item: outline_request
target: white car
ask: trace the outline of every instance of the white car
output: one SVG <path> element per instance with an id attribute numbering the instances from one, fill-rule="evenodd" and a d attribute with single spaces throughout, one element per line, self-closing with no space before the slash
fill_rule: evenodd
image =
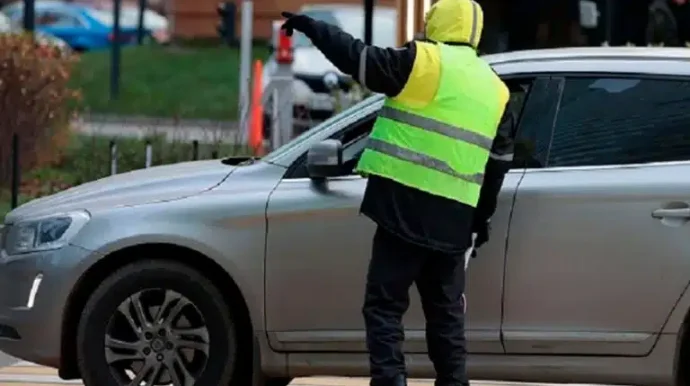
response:
<path id="1" fill-rule="evenodd" d="M 337 88 L 341 93 L 341 103 L 346 105 L 357 98 L 357 93 L 352 92 L 351 87 L 353 83 L 351 79 L 336 68 L 311 42 L 305 35 L 296 31 L 293 36 L 294 60 L 292 67 L 295 78 L 293 85 L 295 126 L 299 129 L 307 128 L 330 117 L 336 109 L 336 101 L 327 83 L 326 78 L 337 79 Z M 299 12 L 315 19 L 325 21 L 339 26 L 357 38 L 363 39 L 364 29 L 364 11 L 360 5 L 344 4 L 310 4 L 302 7 Z M 397 10 L 393 7 L 375 6 L 373 18 L 373 44 L 382 47 L 395 47 L 397 42 Z M 277 66 L 275 55 L 271 55 L 265 64 L 263 75 L 263 86 L 265 90 L 275 72 Z M 270 124 L 270 102 L 267 103 L 264 121 L 268 128 Z"/>
<path id="2" fill-rule="evenodd" d="M 170 38 L 169 23 L 167 18 L 150 9 L 145 9 L 144 12 L 143 24 L 145 29 L 151 32 L 153 39 L 160 44 L 166 44 L 170 42 Z M 121 9 L 121 15 L 124 25 L 138 25 L 140 12 L 138 7 L 127 4 L 124 4 Z M 110 11 L 112 8 L 112 4 L 100 6 L 99 4 L 99 9 L 105 9 Z"/>

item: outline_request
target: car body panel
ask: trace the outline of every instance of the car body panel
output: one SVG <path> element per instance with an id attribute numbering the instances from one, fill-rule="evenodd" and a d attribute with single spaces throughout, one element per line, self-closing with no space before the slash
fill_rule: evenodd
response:
<path id="1" fill-rule="evenodd" d="M 267 211 L 268 225 L 266 268 L 266 290 L 268 294 L 282 294 L 268 297 L 266 305 L 267 327 L 273 348 L 283 351 L 307 351 L 366 352 L 364 324 L 361 309 L 368 263 L 375 226 L 373 222 L 358 212 L 366 184 L 365 178 L 357 176 L 330 179 L 322 184 L 308 179 L 283 180 L 271 195 Z M 472 261 L 467 284 L 467 301 L 471 310 L 467 322 L 467 336 L 470 353 L 503 352 L 500 336 L 503 267 L 505 247 L 511 205 L 522 171 L 508 173 L 499 200 L 499 205 L 493 221 L 492 241 L 482 248 L 482 257 Z M 425 320 L 416 290 L 411 289 L 411 304 L 404 320 L 406 331 L 406 351 L 426 353 L 425 334 Z M 313 296 L 320 288 L 331 288 L 322 296 Z M 309 238 L 299 243 L 293 242 L 304 234 Z M 313 309 L 322 310 L 314 314 Z"/>
<path id="2" fill-rule="evenodd" d="M 285 172 L 283 167 L 260 162 L 249 166 L 239 166 L 221 183 L 212 189 L 183 199 L 102 210 L 94 212 L 91 221 L 93 225 L 86 228 L 71 242 L 87 250 L 92 250 L 104 255 L 136 245 L 156 243 L 175 245 L 193 250 L 213 260 L 233 278 L 243 295 L 250 312 L 250 317 L 257 329 L 262 329 L 264 324 L 263 310 L 264 296 L 263 280 L 264 270 L 264 249 L 266 228 L 265 211 L 268 196 Z M 79 270 L 81 276 L 97 261 L 86 261 Z"/>
<path id="3" fill-rule="evenodd" d="M 163 202 L 197 194 L 218 185 L 235 167 L 226 165 L 217 160 L 209 161 L 194 161 L 137 170 L 104 178 L 77 186 L 56 194 L 34 200 L 12 211 L 6 218 L 6 223 L 12 223 L 25 216 L 40 216 L 80 209 L 86 209 L 92 211 L 102 208 L 139 205 L 152 202 Z"/>
<path id="4" fill-rule="evenodd" d="M 690 261 L 687 257 L 687 231 L 682 223 L 666 225 L 651 217 L 651 212 L 670 203 L 685 200 L 690 190 L 690 183 L 676 177 L 687 171 L 690 163 L 615 167 L 557 168 L 529 171 L 524 178 L 516 198 L 506 269 L 504 335 L 506 350 L 511 353 L 628 355 L 646 355 L 651 349 L 671 312 L 689 283 Z M 549 291 L 538 291 L 546 285 Z"/>
<path id="5" fill-rule="evenodd" d="M 22 338 L 21 340 L 12 340 L 0 335 L 0 345 L 5 353 L 21 358 L 28 358 L 32 361 L 47 366 L 58 367 L 60 362 L 60 354 L 62 326 L 62 319 L 68 297 L 76 281 L 77 267 L 85 261 L 96 261 L 103 257 L 98 254 L 73 245 L 69 245 L 59 250 L 32 253 L 19 256 L 7 256 L 4 251 L 0 251 L 0 325 L 9 325 L 14 327 Z M 33 281 L 38 274 L 43 274 L 43 279 L 37 291 L 33 307 L 27 307 Z"/>

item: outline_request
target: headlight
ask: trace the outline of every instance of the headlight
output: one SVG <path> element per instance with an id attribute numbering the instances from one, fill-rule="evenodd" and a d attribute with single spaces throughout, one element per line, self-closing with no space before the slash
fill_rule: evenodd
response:
<path id="1" fill-rule="evenodd" d="M 2 247 L 9 255 L 13 255 L 38 251 L 57 249 L 61 248 L 69 242 L 90 219 L 90 215 L 84 211 L 74 212 L 46 217 L 33 220 L 20 222 L 9 226 L 4 229 L 5 235 Z"/>
<path id="2" fill-rule="evenodd" d="M 338 88 L 339 84 L 339 79 L 338 75 L 334 72 L 328 72 L 324 75 L 323 80 L 323 82 L 325 86 L 328 90 L 333 90 Z"/>

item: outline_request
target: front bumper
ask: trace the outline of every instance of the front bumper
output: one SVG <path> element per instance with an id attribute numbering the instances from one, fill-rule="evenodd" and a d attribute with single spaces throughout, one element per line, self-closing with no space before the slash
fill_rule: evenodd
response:
<path id="1" fill-rule="evenodd" d="M 84 261 L 92 252 L 76 246 L 67 246 L 57 250 L 39 252 L 17 256 L 7 256 L 4 251 L 0 251 L 0 350 L 10 355 L 29 361 L 52 367 L 58 367 L 60 361 L 62 320 L 68 297 L 78 277 L 75 273 L 80 262 Z"/>

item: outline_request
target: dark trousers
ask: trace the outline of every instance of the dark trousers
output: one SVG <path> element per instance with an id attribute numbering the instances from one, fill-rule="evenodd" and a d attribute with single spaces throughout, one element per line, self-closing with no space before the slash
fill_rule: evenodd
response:
<path id="1" fill-rule="evenodd" d="M 388 232 L 379 226 L 374 237 L 372 255 L 369 267 L 363 311 L 367 334 L 367 344 L 370 355 L 371 386 L 399 385 L 393 379 L 407 376 L 402 348 L 404 332 L 401 320 L 409 305 L 409 289 L 414 282 L 420 294 L 426 321 L 426 334 L 429 356 L 437 373 L 436 386 L 452 386 L 469 385 L 466 373 L 466 344 L 464 330 L 464 304 L 465 269 L 464 254 L 447 254 L 422 247 L 408 242 Z"/>
<path id="2" fill-rule="evenodd" d="M 649 17 L 649 10 L 650 0 L 613 0 L 613 20 L 611 41 L 608 43 L 612 46 L 620 46 L 632 43 L 637 46 L 647 46 L 647 38 L 646 34 Z"/>
<path id="3" fill-rule="evenodd" d="M 687 3 L 682 5 L 678 5 L 672 2 L 671 1 L 670 7 L 676 19 L 678 31 L 678 36 L 679 46 L 685 47 L 686 43 L 690 42 L 690 4 Z"/>

